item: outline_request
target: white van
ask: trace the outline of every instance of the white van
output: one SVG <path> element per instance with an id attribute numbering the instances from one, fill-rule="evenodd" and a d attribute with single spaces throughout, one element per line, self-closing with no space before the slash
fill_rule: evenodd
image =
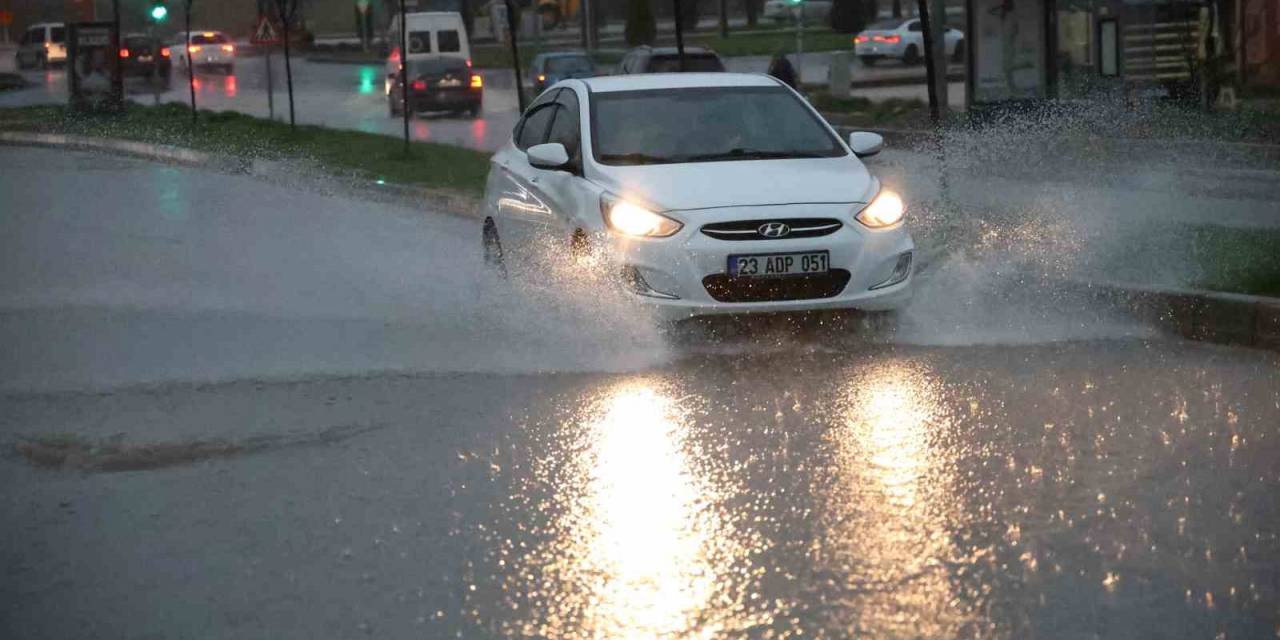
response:
<path id="1" fill-rule="evenodd" d="M 471 53 L 467 34 L 460 12 L 417 12 L 406 14 L 408 52 L 405 56 L 409 61 L 445 57 L 454 57 L 466 60 L 467 66 L 471 66 Z M 393 18 L 387 33 L 388 42 L 391 52 L 385 64 L 386 79 L 385 90 L 389 94 L 400 65 L 401 53 L 400 17 L 397 13 Z"/>

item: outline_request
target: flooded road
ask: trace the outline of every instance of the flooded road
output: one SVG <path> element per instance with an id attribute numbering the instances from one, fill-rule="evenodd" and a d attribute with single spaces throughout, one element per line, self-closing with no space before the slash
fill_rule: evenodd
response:
<path id="1" fill-rule="evenodd" d="M 0 221 L 0 503 L 0 637 L 104 637 L 969 638 L 1273 637 L 1280 619 L 1280 357 L 1271 352 L 1181 342 L 1062 293 L 1020 285 L 1021 296 L 994 295 L 983 269 L 1002 258 L 1002 283 L 1031 282 L 1010 255 L 986 251 L 983 262 L 940 263 L 894 332 L 851 323 L 748 326 L 719 340 L 661 330 L 601 290 L 507 289 L 481 276 L 478 222 L 405 202 L 90 154 L 5 148 L 0 184 L 13 206 Z"/>

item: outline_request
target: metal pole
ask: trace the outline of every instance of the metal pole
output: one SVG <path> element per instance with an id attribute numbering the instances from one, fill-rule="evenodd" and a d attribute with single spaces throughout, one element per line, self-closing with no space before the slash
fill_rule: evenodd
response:
<path id="1" fill-rule="evenodd" d="M 510 0 L 505 0 L 509 33 L 515 78 L 515 88 L 520 114 L 524 113 L 526 106 L 522 85 L 522 76 L 518 46 L 518 26 L 514 3 Z"/>
<path id="2" fill-rule="evenodd" d="M 402 99 L 403 143 L 403 149 L 406 156 L 410 151 L 410 123 L 409 100 L 408 96 L 409 86 L 407 75 L 407 13 L 405 0 L 400 0 L 400 18 L 399 22 L 400 34 L 400 79 Z"/>
<path id="3" fill-rule="evenodd" d="M 598 40 L 597 35 L 597 28 L 595 12 L 593 4 L 594 0 L 582 0 L 581 7 L 581 13 L 584 25 L 584 36 L 585 40 L 584 47 L 587 51 L 594 51 L 597 47 Z"/>
<path id="4" fill-rule="evenodd" d="M 111 40 L 114 50 L 110 52 L 114 61 L 113 68 L 111 96 L 112 110 L 122 110 L 124 101 L 122 60 L 119 51 L 122 45 L 120 26 L 119 0 L 112 0 L 113 18 L 113 34 Z"/>
<path id="5" fill-rule="evenodd" d="M 929 12 L 927 6 L 929 0 L 918 0 L 918 10 L 923 32 L 924 53 L 926 65 L 927 86 L 931 120 L 936 127 L 940 121 L 940 114 L 937 89 L 935 64 L 933 53 L 933 42 Z"/>
<path id="6" fill-rule="evenodd" d="M 271 50 L 273 45 L 267 44 L 265 53 L 266 73 L 269 113 L 269 119 L 274 121 L 274 89 L 271 56 Z"/>
<path id="7" fill-rule="evenodd" d="M 296 128 L 293 90 L 291 70 L 290 41 L 290 26 L 297 8 L 296 4 L 297 0 L 287 0 L 282 8 L 281 16 L 285 63 L 287 90 L 289 101 L 289 116 L 291 131 Z"/>
<path id="8" fill-rule="evenodd" d="M 185 23 L 185 48 L 183 54 L 187 64 L 188 78 L 190 97 L 192 121 L 193 126 L 197 123 L 197 117 L 196 96 L 194 82 L 194 64 L 191 58 L 191 18 L 192 0 L 186 0 L 184 17 Z"/>
<path id="9" fill-rule="evenodd" d="M 729 30 L 727 0 L 719 0 L 719 22 L 720 38 L 729 38 Z"/>
<path id="10" fill-rule="evenodd" d="M 796 67 L 796 77 L 797 87 L 803 84 L 801 79 L 803 66 L 803 3 L 794 5 L 797 12 L 796 17 L 796 48 L 797 52 Z"/>
<path id="11" fill-rule="evenodd" d="M 675 31 L 677 47 L 679 71 L 686 71 L 683 35 L 682 16 L 680 0 L 673 0 L 675 24 Z"/>

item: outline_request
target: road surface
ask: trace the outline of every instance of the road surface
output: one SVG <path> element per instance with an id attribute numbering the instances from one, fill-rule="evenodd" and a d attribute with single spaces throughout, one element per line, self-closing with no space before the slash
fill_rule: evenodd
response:
<path id="1" fill-rule="evenodd" d="M 401 119 L 390 117 L 384 89 L 384 71 L 381 65 L 325 64 L 298 59 L 292 64 L 297 122 L 399 136 L 403 132 Z M 507 140 L 518 117 L 513 74 L 508 70 L 482 70 L 486 85 L 482 115 L 475 119 L 447 114 L 430 114 L 413 119 L 410 135 L 416 140 L 442 142 L 491 152 Z M 231 110 L 266 118 L 273 112 L 278 120 L 288 120 L 288 108 L 282 55 L 273 55 L 274 112 L 269 99 L 265 57 L 240 58 L 234 74 L 202 73 L 197 74 L 196 103 L 202 109 Z M 63 68 L 44 71 L 33 70 L 21 72 L 33 87 L 21 90 L 0 92 L 0 107 L 39 104 L 62 104 L 66 102 L 66 80 Z M 144 104 L 155 102 L 191 102 L 183 71 L 174 70 L 172 88 L 157 95 L 144 85 L 133 83 L 127 88 L 131 99 Z M 927 99 L 925 85 L 861 89 L 854 93 L 877 99 L 900 97 Z M 826 75 L 825 54 L 808 54 L 803 65 L 806 81 L 822 82 Z M 729 70 L 762 73 L 768 68 L 768 57 L 729 58 Z M 868 70 L 869 77 L 894 77 L 911 72 L 886 63 Z M 963 83 L 952 83 L 951 101 L 956 106 L 963 106 Z M 0 55 L 0 64 L 12 66 L 12 60 Z"/>
<path id="2" fill-rule="evenodd" d="M 371 201 L 309 183 L 292 185 L 81 153 L 0 147 L 0 371 L 0 523 L 0 636 L 10 638 L 139 637 L 406 638 L 410 637 L 1245 638 L 1272 637 L 1280 620 L 1280 356 L 1167 339 L 1052 288 L 1032 288 L 1019 260 L 965 261 L 983 248 L 922 242 L 933 263 L 920 297 L 896 332 L 870 332 L 853 319 L 823 325 L 770 322 L 732 329 L 724 339 L 659 332 L 622 301 L 590 285 L 515 288 L 481 276 L 477 222 L 397 201 Z M 1078 254 L 1096 249 L 1065 240 L 1049 249 Z M 1020 284 L 1014 296 L 988 285 L 1001 278 Z"/>

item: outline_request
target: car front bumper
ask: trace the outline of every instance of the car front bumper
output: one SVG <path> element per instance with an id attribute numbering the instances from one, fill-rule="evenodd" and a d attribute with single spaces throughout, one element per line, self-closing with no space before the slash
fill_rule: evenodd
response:
<path id="1" fill-rule="evenodd" d="M 910 299 L 913 286 L 913 273 L 897 284 L 877 287 L 891 278 L 902 254 L 914 254 L 914 242 L 903 224 L 884 230 L 871 230 L 852 218 L 862 205 L 832 205 L 827 204 L 734 208 L 674 215 L 686 225 L 672 238 L 641 240 L 609 233 L 608 240 L 620 276 L 638 274 L 644 283 L 637 286 L 633 277 L 624 278 L 635 299 L 668 320 L 700 315 L 839 309 L 885 310 L 904 306 Z M 742 302 L 724 302 L 709 290 L 708 280 L 742 283 L 745 279 L 727 276 L 729 258 L 733 255 L 828 251 L 831 274 L 846 270 L 849 278 L 843 287 L 833 286 L 835 294 L 818 297 Z M 800 217 L 838 219 L 843 226 L 829 235 L 807 238 L 729 241 L 710 237 L 699 230 L 708 223 L 736 221 L 783 221 Z M 777 286 L 782 292 L 799 285 L 804 276 L 778 276 L 751 279 L 752 285 Z"/>

